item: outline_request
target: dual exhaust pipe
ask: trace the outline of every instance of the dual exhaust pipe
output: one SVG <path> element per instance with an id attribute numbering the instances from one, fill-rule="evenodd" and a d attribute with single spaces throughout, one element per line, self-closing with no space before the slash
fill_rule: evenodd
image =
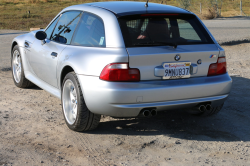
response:
<path id="1" fill-rule="evenodd" d="M 156 108 L 146 108 L 142 110 L 140 114 L 141 116 L 148 117 L 152 117 L 157 115 L 157 113 Z M 212 108 L 211 104 L 208 104 L 204 105 L 202 104 L 197 107 L 197 108 L 200 112 L 211 111 L 212 109 Z"/>
<path id="2" fill-rule="evenodd" d="M 157 115 L 157 112 L 155 108 L 145 108 L 147 109 L 143 109 L 141 112 L 142 116 L 147 117 L 151 117 L 152 115 L 152 117 Z"/>
<path id="3" fill-rule="evenodd" d="M 209 104 L 205 105 L 200 105 L 198 106 L 198 110 L 201 112 L 209 111 L 212 110 L 212 106 Z"/>

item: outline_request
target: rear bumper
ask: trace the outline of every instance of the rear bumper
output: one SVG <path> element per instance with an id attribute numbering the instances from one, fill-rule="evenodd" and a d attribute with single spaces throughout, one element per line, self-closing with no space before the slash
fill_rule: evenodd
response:
<path id="1" fill-rule="evenodd" d="M 142 109 L 148 107 L 156 107 L 158 111 L 163 110 L 185 108 L 193 107 L 202 102 L 210 102 L 214 106 L 222 104 L 227 97 L 231 89 L 232 84 L 232 80 L 228 74 L 225 74 L 217 76 L 191 78 L 187 79 L 171 80 L 144 81 L 136 82 L 109 82 L 101 80 L 97 77 L 78 75 L 79 82 L 80 82 L 86 104 L 90 111 L 94 113 L 118 117 L 132 117 L 137 116 Z"/>

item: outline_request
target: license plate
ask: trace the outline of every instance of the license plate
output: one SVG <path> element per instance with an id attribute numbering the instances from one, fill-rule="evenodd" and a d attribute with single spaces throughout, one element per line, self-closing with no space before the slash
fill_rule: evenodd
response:
<path id="1" fill-rule="evenodd" d="M 172 79 L 189 78 L 190 76 L 190 68 L 191 62 L 181 62 L 177 63 L 165 63 L 163 64 L 164 70 L 165 71 L 164 74 L 163 79 Z"/>

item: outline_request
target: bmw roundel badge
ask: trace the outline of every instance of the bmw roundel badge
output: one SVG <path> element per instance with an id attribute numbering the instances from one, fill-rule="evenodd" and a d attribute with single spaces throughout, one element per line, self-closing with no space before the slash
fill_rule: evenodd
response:
<path id="1" fill-rule="evenodd" d="M 182 57 L 178 54 L 177 54 L 174 59 L 177 61 L 179 61 L 181 58 Z"/>

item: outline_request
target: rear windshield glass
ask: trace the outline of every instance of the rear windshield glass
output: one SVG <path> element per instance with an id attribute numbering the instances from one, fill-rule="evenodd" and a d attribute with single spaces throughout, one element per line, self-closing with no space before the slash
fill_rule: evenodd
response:
<path id="1" fill-rule="evenodd" d="M 134 47 L 154 45 L 180 45 L 203 44 L 213 44 L 213 41 L 199 21 L 194 15 L 188 14 L 144 14 L 142 15 L 127 16 L 118 18 L 119 22 L 122 32 L 126 47 Z"/>

